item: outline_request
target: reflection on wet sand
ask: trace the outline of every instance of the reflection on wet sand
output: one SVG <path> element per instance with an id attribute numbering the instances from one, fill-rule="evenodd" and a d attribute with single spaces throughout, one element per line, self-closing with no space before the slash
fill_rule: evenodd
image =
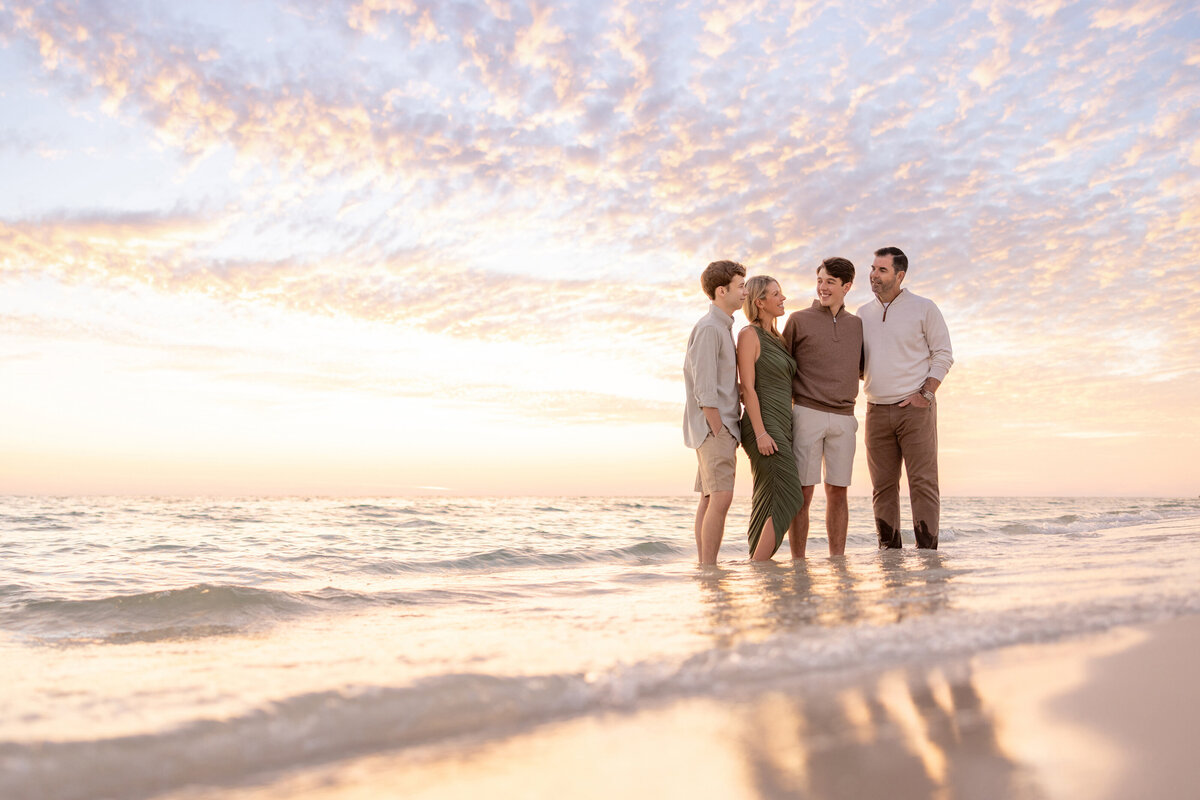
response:
<path id="1" fill-rule="evenodd" d="M 1092 795 L 1047 792 L 1043 774 L 1006 748 L 1001 733 L 1008 723 L 1003 698 L 988 694 L 967 663 L 891 670 L 871 678 L 827 675 L 790 688 L 775 688 L 738 697 L 696 696 L 650 703 L 625 711 L 608 711 L 552 722 L 499 740 L 455 743 L 416 754 L 372 756 L 269 787 L 219 795 L 219 800 L 332 800 L 379 796 L 371 792 L 387 786 L 389 795 L 411 798 L 552 797 L 605 800 L 615 797 L 810 798 L 816 800 L 937 798 L 941 800 L 1041 800 Z M 171 800 L 218 800 L 218 795 L 201 795 Z"/>
<path id="2" fill-rule="evenodd" d="M 1001 748 L 992 717 L 985 709 L 966 664 L 945 668 L 894 670 L 836 689 L 829 675 L 796 692 L 777 690 L 756 696 L 740 716 L 742 755 L 757 797 L 1039 797 L 1030 779 Z M 866 560 L 839 557 L 751 565 L 744 570 L 707 569 L 698 573 L 698 588 L 707 610 L 707 633 L 719 649 L 811 628 L 833 628 L 857 625 L 889 625 L 941 612 L 953 606 L 953 574 L 938 551 L 889 551 Z M 823 683 L 831 687 L 827 692 L 812 690 Z"/>
<path id="3" fill-rule="evenodd" d="M 945 669 L 892 670 L 867 683 L 825 694 L 811 691 L 800 694 L 773 692 L 759 696 L 743 716 L 742 736 L 744 757 L 757 797 L 856 798 L 1035 798 L 1041 796 L 1031 776 L 1001 748 L 993 715 L 984 707 L 967 665 Z"/>

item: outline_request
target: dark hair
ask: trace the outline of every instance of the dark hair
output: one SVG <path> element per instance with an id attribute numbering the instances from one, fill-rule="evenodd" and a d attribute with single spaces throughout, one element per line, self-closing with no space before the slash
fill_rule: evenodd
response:
<path id="1" fill-rule="evenodd" d="M 875 251 L 874 256 L 891 256 L 893 260 L 892 264 L 896 272 L 906 272 L 908 267 L 908 260 L 903 251 L 896 247 L 884 247 Z"/>
<path id="2" fill-rule="evenodd" d="M 744 266 L 736 262 L 725 260 L 711 262 L 701 274 L 701 285 L 706 295 L 711 299 L 715 299 L 715 292 L 718 287 L 729 285 L 735 276 L 746 276 L 746 271 Z"/>
<path id="3" fill-rule="evenodd" d="M 850 260 L 840 257 L 832 257 L 824 260 L 818 268 L 817 272 L 819 272 L 823 267 L 829 276 L 839 279 L 843 284 L 853 281 L 855 274 L 855 268 Z"/>

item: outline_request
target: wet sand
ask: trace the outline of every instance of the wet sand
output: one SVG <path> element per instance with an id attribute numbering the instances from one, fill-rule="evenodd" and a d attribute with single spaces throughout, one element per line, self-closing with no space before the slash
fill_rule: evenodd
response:
<path id="1" fill-rule="evenodd" d="M 884 672 L 825 674 L 760 690 L 752 686 L 711 696 L 676 699 L 544 723 L 483 741 L 464 740 L 342 761 L 237 787 L 186 790 L 171 797 L 234 800 L 363 800 L 385 796 L 416 798 L 810 797 L 815 798 L 1091 798 L 1184 797 L 1194 790 L 1197 761 L 1192 751 L 1200 714 L 1200 686 L 1191 674 L 1200 652 L 1200 616 L 1189 616 L 1146 627 L 1120 629 L 1084 639 L 1007 648 L 956 661 L 909 665 Z"/>

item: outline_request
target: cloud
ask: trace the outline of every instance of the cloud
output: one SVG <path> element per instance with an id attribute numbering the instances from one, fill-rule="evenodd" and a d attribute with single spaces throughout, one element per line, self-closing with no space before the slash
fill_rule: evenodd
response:
<path id="1" fill-rule="evenodd" d="M 1161 24 L 1172 8 L 1173 3 L 1159 0 L 1143 0 L 1139 2 L 1118 2 L 1111 6 L 1096 9 L 1092 15 L 1092 26 L 1100 29 L 1119 28 L 1123 29 L 1142 28 L 1154 24 Z"/>
<path id="2" fill-rule="evenodd" d="M 1090 400 L 1171 376 L 1192 387 L 1200 357 L 1200 312 L 1171 293 L 1189 282 L 1200 241 L 1197 63 L 1195 10 L 1183 3 L 1117 2 L 1097 6 L 1053 0 L 956 6 L 901 2 L 881 13 L 855 4 L 683 3 L 540 4 L 369 0 L 295 4 L 294 14 L 256 5 L 264 30 L 247 35 L 195 8 L 145 6 L 116 13 L 97 3 L 6 3 L 0 14 L 12 55 L 26 58 L 29 82 L 53 104 L 107 113 L 143 151 L 159 154 L 179 172 L 163 176 L 162 204 L 136 213 L 97 209 L 87 197 L 58 196 L 46 214 L 9 213 L 0 218 L 0 276 L 48 275 L 65 282 L 99 281 L 332 318 L 400 324 L 447 339 L 628 353 L 637 370 L 656 379 L 677 378 L 680 343 L 703 305 L 694 277 L 708 260 L 727 256 L 779 277 L 792 297 L 805 297 L 820 258 L 844 254 L 865 271 L 874 247 L 899 243 L 913 258 L 907 285 L 939 302 L 961 347 L 960 364 L 980 384 L 1013 396 L 1029 390 L 1058 408 L 1064 375 Z M 19 126 L 0 139 L 0 156 L 25 155 L 39 138 Z M 171 193 L 181 174 L 207 179 L 204 196 Z M 860 276 L 851 305 L 870 299 Z"/>
<path id="3" fill-rule="evenodd" d="M 95 212 L 0 224 L 0 276 L 13 280 L 32 276 L 53 277 L 70 284 L 96 280 L 116 287 L 147 286 L 168 292 L 197 294 L 225 302 L 268 305 L 318 315 L 334 315 L 367 322 L 405 323 L 429 332 L 458 338 L 535 343 L 560 342 L 566 329 L 584 341 L 602 337 L 610 346 L 671 347 L 679 332 L 674 319 L 650 316 L 630 304 L 625 285 L 604 280 L 538 279 L 514 274 L 504 275 L 447 262 L 442 254 L 427 249 L 401 249 L 365 257 L 348 267 L 342 258 L 283 258 L 271 260 L 236 260 L 206 256 L 208 238 L 222 236 L 236 223 L 228 216 L 189 214 L 107 214 Z"/>

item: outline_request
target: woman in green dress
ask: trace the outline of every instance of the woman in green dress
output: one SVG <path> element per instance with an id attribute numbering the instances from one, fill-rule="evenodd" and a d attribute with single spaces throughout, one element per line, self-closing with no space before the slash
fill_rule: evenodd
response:
<path id="1" fill-rule="evenodd" d="M 803 493 L 792 448 L 791 394 L 796 362 L 786 349 L 776 328 L 776 320 L 784 314 L 784 296 L 777 281 L 767 276 L 755 276 L 747 281 L 743 311 L 750 324 L 740 331 L 736 348 L 739 379 L 743 394 L 744 412 L 741 421 L 742 444 L 750 459 L 753 481 L 752 505 L 748 537 L 751 556 L 753 560 L 770 560 L 779 547 L 793 517 L 802 507 Z"/>

